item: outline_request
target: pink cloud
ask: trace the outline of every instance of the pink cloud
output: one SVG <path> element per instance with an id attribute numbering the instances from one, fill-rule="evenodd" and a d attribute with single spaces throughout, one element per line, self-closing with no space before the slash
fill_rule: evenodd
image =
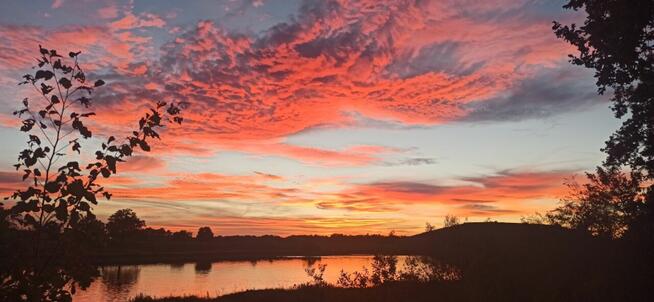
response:
<path id="1" fill-rule="evenodd" d="M 538 70 L 554 66 L 563 60 L 568 49 L 551 35 L 549 22 L 533 22 L 520 12 L 502 20 L 477 18 L 469 10 L 481 15 L 498 8 L 471 2 L 459 7 L 435 1 L 402 6 L 399 2 L 355 2 L 341 1 L 328 8 L 322 4 L 306 4 L 292 23 L 274 26 L 258 38 L 229 32 L 209 21 L 204 21 L 173 38 L 162 49 L 163 54 L 159 63 L 138 68 L 138 75 L 148 79 L 126 78 L 125 91 L 134 92 L 132 85 L 149 89 L 141 95 L 154 98 L 159 95 L 190 101 L 192 105 L 187 114 L 188 127 L 193 130 L 178 133 L 194 144 L 234 147 L 233 140 L 240 140 L 242 151 L 253 152 L 248 146 L 252 141 L 276 139 L 311 128 L 327 125 L 334 127 L 349 127 L 356 124 L 350 113 L 355 112 L 369 118 L 398 121 L 404 124 L 434 125 L 459 119 L 469 114 L 466 105 L 502 95 Z M 334 157 L 330 151 L 273 144 L 268 151 L 277 154 L 282 153 L 301 160 L 315 156 Z M 519 8 L 525 3 L 512 1 L 502 8 L 508 11 Z M 132 25 L 137 23 L 134 15 L 120 22 Z M 116 107 L 134 100 L 115 99 Z M 357 162 L 374 162 L 369 157 L 361 156 Z M 153 95 L 153 89 L 163 90 Z"/>

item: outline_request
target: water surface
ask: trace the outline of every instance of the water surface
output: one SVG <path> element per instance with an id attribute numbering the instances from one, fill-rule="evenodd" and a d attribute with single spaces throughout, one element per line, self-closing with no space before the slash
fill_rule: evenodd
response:
<path id="1" fill-rule="evenodd" d="M 341 270 L 349 272 L 361 270 L 363 266 L 369 266 L 373 256 L 325 256 L 318 258 L 308 258 L 292 257 L 273 260 L 216 262 L 210 263 L 158 264 L 111 266 L 105 266 L 100 269 L 101 277 L 97 278 L 86 291 L 79 291 L 74 297 L 74 302 L 95 301 L 125 301 L 141 293 L 147 295 L 158 297 L 192 295 L 215 297 L 221 295 L 252 289 L 278 288 L 282 287 L 286 288 L 310 281 L 304 269 L 312 265 L 326 264 L 325 279 L 329 282 L 335 283 Z"/>

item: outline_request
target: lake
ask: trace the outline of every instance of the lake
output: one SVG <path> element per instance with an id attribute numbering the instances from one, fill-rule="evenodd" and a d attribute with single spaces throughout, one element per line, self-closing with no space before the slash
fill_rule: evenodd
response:
<path id="1" fill-rule="evenodd" d="M 350 256 L 323 256 L 319 258 L 288 257 L 282 259 L 250 261 L 225 261 L 210 263 L 158 264 L 111 266 L 104 266 L 100 268 L 101 276 L 95 280 L 87 290 L 78 292 L 74 297 L 74 302 L 97 301 L 125 301 L 139 294 L 159 297 L 170 296 L 195 295 L 212 297 L 252 289 L 279 288 L 286 288 L 310 281 L 305 270 L 310 265 L 326 264 L 325 280 L 335 284 L 341 270 L 349 272 L 360 270 L 365 266 L 369 268 L 373 256 L 365 255 L 352 255 Z M 399 267 L 403 261 L 403 257 L 399 257 Z"/>

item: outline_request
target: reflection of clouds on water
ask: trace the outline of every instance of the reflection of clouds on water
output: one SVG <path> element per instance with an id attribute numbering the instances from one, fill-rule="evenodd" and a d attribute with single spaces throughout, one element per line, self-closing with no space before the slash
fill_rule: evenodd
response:
<path id="1" fill-rule="evenodd" d="M 196 262 L 195 265 L 195 270 L 196 274 L 205 274 L 205 275 L 210 273 L 212 268 L 212 263 L 210 262 Z"/>
<path id="2" fill-rule="evenodd" d="M 223 295 L 250 289 L 289 287 L 309 281 L 305 268 L 322 264 L 328 265 L 324 276 L 326 281 L 335 283 L 341 270 L 351 272 L 355 270 L 360 270 L 362 266 L 369 266 L 373 256 L 365 255 L 348 256 L 298 257 L 291 257 L 275 259 L 255 259 L 240 261 L 226 261 L 190 263 L 160 264 L 147 264 L 135 266 L 107 266 L 101 268 L 101 277 L 95 280 L 87 290 L 78 291 L 72 301 L 77 302 L 94 302 L 99 301 L 120 302 L 127 301 L 140 294 L 160 297 L 173 295 L 178 296 L 190 295 L 207 296 Z M 400 257 L 400 263 L 404 258 Z"/>

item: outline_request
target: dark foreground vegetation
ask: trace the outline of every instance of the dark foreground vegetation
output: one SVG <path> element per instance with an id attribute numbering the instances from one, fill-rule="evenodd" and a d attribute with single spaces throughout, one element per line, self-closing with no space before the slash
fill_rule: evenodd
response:
<path id="1" fill-rule="evenodd" d="M 343 288 L 327 286 L 320 287 L 310 286 L 291 289 L 275 289 L 253 290 L 212 298 L 205 298 L 192 296 L 188 297 L 170 297 L 157 299 L 149 297 L 141 297 L 134 299 L 134 302 L 146 302 L 150 301 L 165 302 L 190 302 L 194 301 L 237 302 L 304 302 L 308 301 L 325 302 L 337 301 L 344 302 L 378 301 L 383 302 L 410 301 L 490 301 L 590 301 L 650 301 L 646 299 L 634 299 L 623 296 L 606 296 L 604 291 L 595 292 L 588 295 L 582 295 L 574 291 L 570 291 L 566 293 L 552 291 L 548 291 L 537 297 L 530 289 L 514 288 L 508 292 L 488 288 L 480 289 L 478 284 L 472 284 L 465 282 L 433 283 L 401 282 L 394 282 L 375 287 L 367 288 Z"/>
<path id="2" fill-rule="evenodd" d="M 436 299 L 440 301 L 650 301 L 654 296 L 654 289 L 650 286 L 652 279 L 651 263 L 642 259 L 645 253 L 636 246 L 631 246 L 626 241 L 595 237 L 583 232 L 577 232 L 555 226 L 526 224 L 494 223 L 467 223 L 408 237 L 386 238 L 391 242 L 414 254 L 430 255 L 426 263 L 419 263 L 418 268 L 411 271 L 401 271 L 388 263 L 382 255 L 380 262 L 373 261 L 370 271 L 345 274 L 347 280 L 340 279 L 334 284 L 326 284 L 315 271 L 310 274 L 311 280 L 306 284 L 290 289 L 253 290 L 219 297 L 206 298 L 196 297 L 159 298 L 141 297 L 135 301 L 432 301 Z M 364 274 L 365 281 L 360 284 L 355 282 L 357 273 Z M 323 238 L 326 245 L 330 238 Z"/>

